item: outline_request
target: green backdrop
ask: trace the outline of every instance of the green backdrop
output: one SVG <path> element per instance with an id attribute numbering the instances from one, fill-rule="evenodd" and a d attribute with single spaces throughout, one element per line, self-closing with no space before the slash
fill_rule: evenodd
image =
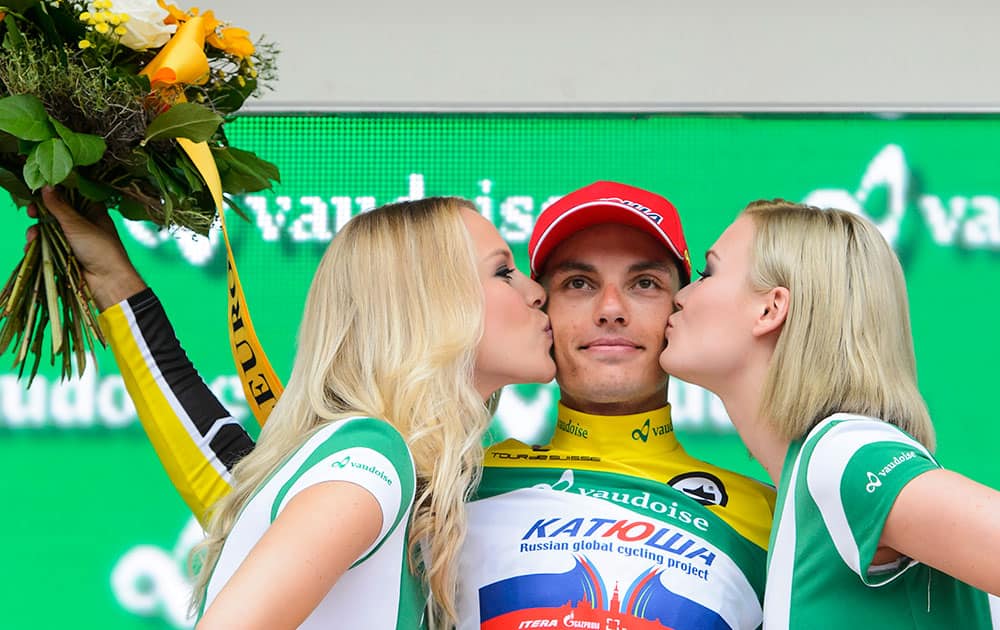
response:
<path id="1" fill-rule="evenodd" d="M 317 259 L 339 225 L 362 210 L 406 196 L 449 194 L 471 198 L 499 227 L 525 269 L 527 236 L 540 209 L 554 198 L 597 179 L 617 180 L 663 193 L 680 208 L 696 268 L 716 236 L 749 200 L 779 197 L 850 208 L 876 220 L 899 254 L 907 274 L 921 386 L 939 430 L 939 455 L 944 464 L 1000 488 L 993 452 L 1000 430 L 988 403 L 996 381 L 998 280 L 1000 269 L 1000 127 L 993 117 L 740 116 L 358 115 L 243 117 L 229 127 L 233 145 L 254 150 L 281 167 L 282 182 L 273 192 L 237 199 L 253 220 L 231 219 L 234 246 L 255 325 L 278 373 L 288 375 L 301 305 Z M 9 370 L 0 373 L 0 488 L 7 504 L 1 530 L 7 547 L 0 626 L 7 628 L 185 628 L 184 556 L 199 533 L 159 465 L 137 421 L 110 354 L 101 353 L 96 367 L 75 383 L 57 384 L 54 371 L 42 372 L 28 392 Z M 156 231 L 145 223 L 122 225 L 123 238 L 136 263 L 163 300 L 192 359 L 237 417 L 248 417 L 227 346 L 223 247 L 219 239 Z M 735 436 L 717 400 L 696 388 L 671 382 L 674 415 L 682 440 L 697 456 L 762 477 Z M 542 441 L 551 432 L 552 386 L 521 386 L 507 391 L 496 421 L 496 433 Z M 0 270 L 6 273 L 19 257 L 28 220 L 5 199 L 1 210 L 10 222 L 0 237 Z"/>

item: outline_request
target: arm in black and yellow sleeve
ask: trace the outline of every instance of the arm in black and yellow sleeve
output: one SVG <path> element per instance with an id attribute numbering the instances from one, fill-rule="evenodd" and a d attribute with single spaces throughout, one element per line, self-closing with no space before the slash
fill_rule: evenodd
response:
<path id="1" fill-rule="evenodd" d="M 221 404 L 192 365 L 181 346 L 159 300 L 150 289 L 146 289 L 105 310 L 99 318 L 141 422 L 171 481 L 199 521 L 204 525 L 210 507 L 230 490 L 232 482 L 230 472 L 235 463 L 254 447 L 254 441 Z"/>

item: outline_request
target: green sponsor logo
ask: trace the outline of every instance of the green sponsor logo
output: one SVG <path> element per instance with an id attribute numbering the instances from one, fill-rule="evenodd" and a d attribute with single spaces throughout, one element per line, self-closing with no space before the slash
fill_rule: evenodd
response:
<path id="1" fill-rule="evenodd" d="M 334 462 L 332 464 L 333 467 L 341 469 L 345 467 L 351 460 L 350 456 L 346 456 L 342 459 Z"/>
<path id="2" fill-rule="evenodd" d="M 582 427 L 578 424 L 573 423 L 572 419 L 564 420 L 561 419 L 557 420 L 557 428 L 562 431 L 583 439 L 587 439 L 589 434 L 588 429 Z"/>
<path id="3" fill-rule="evenodd" d="M 650 420 L 647 418 L 643 425 L 639 428 L 633 430 L 631 435 L 633 440 L 640 440 L 646 442 L 648 438 L 650 427 Z"/>
<path id="4" fill-rule="evenodd" d="M 804 203 L 821 207 L 836 207 L 867 217 L 875 223 L 888 242 L 896 249 L 902 240 L 902 225 L 912 202 L 923 224 L 923 228 L 936 245 L 946 247 L 958 246 L 967 249 L 995 250 L 1000 244 L 1000 197 L 987 194 L 953 195 L 947 198 L 928 191 L 915 191 L 911 183 L 911 170 L 901 145 L 887 144 L 875 155 L 862 172 L 857 188 L 831 188 L 814 190 L 805 197 Z"/>
<path id="5" fill-rule="evenodd" d="M 353 470 L 359 470 L 370 474 L 378 478 L 390 486 L 394 485 L 392 479 L 382 470 L 376 466 L 360 462 L 352 461 L 351 456 L 347 455 L 341 459 L 331 463 L 332 467 L 339 469 L 349 468 Z"/>

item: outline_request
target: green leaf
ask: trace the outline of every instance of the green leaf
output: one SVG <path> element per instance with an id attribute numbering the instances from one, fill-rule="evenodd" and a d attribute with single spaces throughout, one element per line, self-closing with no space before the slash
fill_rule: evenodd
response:
<path id="1" fill-rule="evenodd" d="M 150 220 L 147 208 L 143 203 L 125 194 L 118 206 L 118 210 L 123 217 L 132 220 Z"/>
<path id="2" fill-rule="evenodd" d="M 171 225 L 171 216 L 177 201 L 183 199 L 188 193 L 183 184 L 177 180 L 169 169 L 162 168 L 152 156 L 148 154 L 146 164 L 147 170 L 155 183 L 155 187 L 160 191 L 163 212 L 162 217 L 147 217 L 161 227 Z"/>
<path id="3" fill-rule="evenodd" d="M 37 190 L 47 183 L 41 173 L 41 171 L 37 163 L 33 160 L 28 160 L 23 167 L 23 175 L 26 185 L 33 190 Z"/>
<path id="4" fill-rule="evenodd" d="M 31 201 L 31 191 L 20 178 L 15 173 L 0 167 L 0 185 L 9 192 L 15 203 L 19 206 L 26 206 Z"/>
<path id="5" fill-rule="evenodd" d="M 71 177 L 76 189 L 87 199 L 93 201 L 104 202 L 117 192 L 111 187 L 85 177 L 79 173 L 74 171 Z"/>
<path id="6" fill-rule="evenodd" d="M 50 139 L 55 135 L 52 127 L 49 123 L 48 115 L 41 101 L 35 96 L 23 94 L 0 99 L 0 131 L 4 131 L 23 140 L 41 141 Z"/>
<path id="7" fill-rule="evenodd" d="M 153 221 L 162 227 L 166 227 L 171 225 L 171 219 L 174 207 L 174 196 L 171 194 L 165 194 L 163 197 L 163 213 L 162 224 L 157 221 Z"/>
<path id="8" fill-rule="evenodd" d="M 212 98 L 212 103 L 215 110 L 226 114 L 238 111 L 257 87 L 257 83 L 256 79 L 248 78 L 244 78 L 244 85 L 239 85 L 239 81 L 235 76 L 222 86 Z"/>
<path id="9" fill-rule="evenodd" d="M 228 196 L 224 196 L 224 200 L 227 206 L 234 210 L 234 212 L 244 220 L 250 223 L 251 219 L 243 209 L 235 200 Z"/>
<path id="10" fill-rule="evenodd" d="M 195 142 L 208 141 L 222 122 L 223 118 L 203 106 L 191 103 L 181 103 L 173 106 L 165 112 L 156 117 L 148 127 L 146 137 L 142 145 L 155 139 L 180 137 L 187 138 Z"/>
<path id="11" fill-rule="evenodd" d="M 17 13 L 23 13 L 28 9 L 36 5 L 40 4 L 40 0 L 3 0 L 2 5 L 0 5 Z"/>
<path id="12" fill-rule="evenodd" d="M 61 139 L 54 138 L 45 141 L 36 146 L 28 156 L 25 166 L 26 183 L 34 189 L 40 188 L 27 180 L 28 166 L 34 164 L 39 176 L 44 180 L 44 184 L 56 185 L 62 182 L 71 172 L 73 165 L 72 157 L 69 150 Z"/>
<path id="13" fill-rule="evenodd" d="M 202 191 L 205 187 L 202 177 L 197 168 L 186 152 L 180 151 L 176 160 L 172 165 L 171 171 L 175 173 L 183 176 L 187 184 L 187 188 L 193 193 Z"/>
<path id="14" fill-rule="evenodd" d="M 3 41 L 3 47 L 8 50 L 15 51 L 22 50 L 27 46 L 23 35 L 18 27 L 13 15 L 8 13 L 3 21 L 7 31 Z"/>
<path id="15" fill-rule="evenodd" d="M 66 63 L 66 50 L 75 50 L 79 41 L 88 35 L 88 25 L 78 18 L 80 8 L 71 6 L 70 2 L 61 2 L 57 5 L 51 4 L 40 6 L 38 13 L 41 13 L 43 7 L 48 20 L 51 20 L 51 27 L 41 23 L 43 29 L 50 33 L 50 40 L 56 48 L 61 60 Z"/>
<path id="16" fill-rule="evenodd" d="M 179 180 L 173 170 L 167 165 L 161 164 L 157 157 L 158 154 L 151 154 L 147 156 L 146 166 L 149 173 L 154 179 L 158 188 L 164 196 L 169 197 L 171 194 L 177 196 L 184 196 L 187 192 L 184 183 Z"/>
<path id="17" fill-rule="evenodd" d="M 280 183 L 280 173 L 278 167 L 272 163 L 259 157 L 253 152 L 237 149 L 233 147 L 229 147 L 229 152 L 233 157 L 238 159 L 241 163 L 259 173 L 269 179 Z"/>
<path id="18" fill-rule="evenodd" d="M 224 192 L 231 194 L 240 194 L 272 188 L 272 181 L 280 181 L 280 175 L 278 169 L 275 165 L 260 158 L 251 152 L 238 149 L 232 147 L 218 148 L 213 147 L 212 152 L 218 166 Z"/>
<path id="19" fill-rule="evenodd" d="M 65 9 L 61 9 L 55 4 L 37 3 L 27 15 L 33 24 L 41 31 L 49 49 L 56 53 L 61 64 L 65 65 L 67 60 L 66 51 L 66 42 L 60 34 L 50 14 L 50 9 L 58 13 L 65 13 Z"/>
<path id="20" fill-rule="evenodd" d="M 58 134 L 69 150 L 73 160 L 74 166 L 84 166 L 94 164 L 102 158 L 106 149 L 105 139 L 97 135 L 74 132 L 56 120 L 49 118 Z"/>

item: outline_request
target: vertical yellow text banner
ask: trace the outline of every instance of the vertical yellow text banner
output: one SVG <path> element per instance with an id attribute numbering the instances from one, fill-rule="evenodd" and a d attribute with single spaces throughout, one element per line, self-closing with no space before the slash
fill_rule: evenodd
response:
<path id="1" fill-rule="evenodd" d="M 239 277 L 226 225 L 220 177 L 207 143 L 197 143 L 184 138 L 177 138 L 179 144 L 192 160 L 211 191 L 218 211 L 227 253 L 227 267 L 229 334 L 232 352 L 248 405 L 259 424 L 263 426 L 267 418 L 283 391 L 283 387 L 260 344 L 247 308 L 245 297 Z"/>

